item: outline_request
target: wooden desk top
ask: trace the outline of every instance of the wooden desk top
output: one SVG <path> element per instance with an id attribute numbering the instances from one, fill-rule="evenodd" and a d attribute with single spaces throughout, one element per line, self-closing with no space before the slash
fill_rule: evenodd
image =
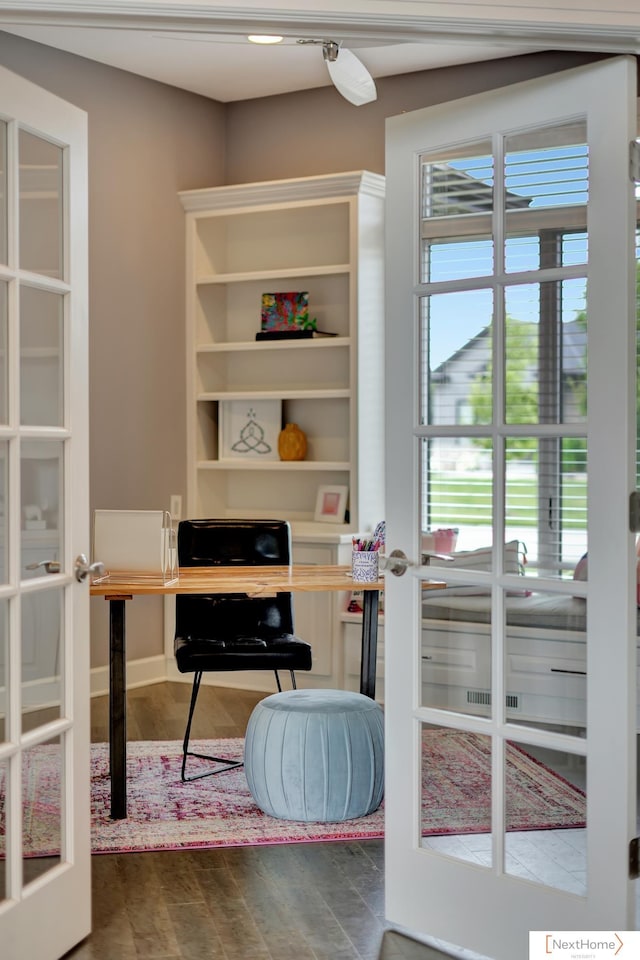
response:
<path id="1" fill-rule="evenodd" d="M 384 590 L 384 578 L 372 583 L 353 583 L 350 565 L 294 565 L 290 567 L 284 566 L 194 567 L 180 568 L 178 579 L 171 583 L 162 584 L 155 580 L 130 579 L 123 575 L 118 575 L 98 583 L 91 584 L 90 591 L 91 596 L 103 596 L 108 599 L 138 595 L 242 593 L 252 596 L 265 596 L 280 592 L 306 592 L 352 590 Z M 425 589 L 443 587 L 444 583 L 440 581 L 427 581 L 422 583 Z"/>

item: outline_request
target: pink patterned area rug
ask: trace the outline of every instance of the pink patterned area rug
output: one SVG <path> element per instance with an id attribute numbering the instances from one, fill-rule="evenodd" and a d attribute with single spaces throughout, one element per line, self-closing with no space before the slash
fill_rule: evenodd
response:
<path id="1" fill-rule="evenodd" d="M 369 816 L 340 823 L 305 823 L 281 820 L 265 815 L 252 801 L 243 768 L 187 783 L 180 781 L 181 745 L 179 741 L 133 741 L 128 744 L 127 774 L 128 818 L 114 822 L 109 817 L 110 799 L 108 744 L 92 744 L 91 775 L 92 821 L 92 852 L 115 853 L 299 842 L 380 838 L 384 834 L 384 806 Z M 487 832 L 490 828 L 490 761 L 485 739 L 470 733 L 438 729 L 425 731 L 423 751 L 423 835 L 433 835 Z M 509 830 L 535 830 L 585 826 L 585 799 L 583 793 L 517 747 L 509 746 L 507 768 Z M 59 830 L 59 746 L 45 746 L 29 750 L 30 761 L 24 775 L 26 856 L 49 856 L 59 852 L 55 839 Z M 243 739 L 227 739 L 214 741 L 192 741 L 192 750 L 231 758 L 242 758 Z M 4 829 L 4 787 L 0 779 L 0 851 Z M 190 759 L 192 773 L 206 762 Z"/>

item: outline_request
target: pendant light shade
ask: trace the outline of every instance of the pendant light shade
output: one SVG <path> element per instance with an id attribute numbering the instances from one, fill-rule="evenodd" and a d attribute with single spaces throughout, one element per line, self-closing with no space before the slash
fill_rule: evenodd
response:
<path id="1" fill-rule="evenodd" d="M 322 45 L 323 55 L 330 77 L 338 92 L 350 102 L 357 106 L 376 100 L 377 93 L 374 81 L 369 72 L 364 65 L 350 50 L 343 48 L 335 41 L 312 39 L 299 39 L 297 43 Z"/>
<path id="2" fill-rule="evenodd" d="M 376 100 L 377 96 L 376 86 L 370 74 L 363 64 L 350 50 L 338 48 L 336 43 L 331 42 L 323 45 L 323 54 L 332 82 L 343 97 L 355 105 L 361 105 Z"/>

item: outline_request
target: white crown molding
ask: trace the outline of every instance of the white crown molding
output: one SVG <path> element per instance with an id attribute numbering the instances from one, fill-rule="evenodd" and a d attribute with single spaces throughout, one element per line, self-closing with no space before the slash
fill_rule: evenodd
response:
<path id="1" fill-rule="evenodd" d="M 243 32 L 264 24 L 288 35 L 322 36 L 330 33 L 345 39 L 354 37 L 418 42 L 422 39 L 473 37 L 475 41 L 537 43 L 552 48 L 632 52 L 640 51 L 640 6 L 636 0 L 617 0 L 613 11 L 601 0 L 599 9 L 587 0 L 565 0 L 561 6 L 551 0 L 519 0 L 487 4 L 481 0 L 310 0 L 303 10 L 297 9 L 298 0 L 282 0 L 277 4 L 257 0 L 240 6 L 213 0 L 0 0 L 0 24 L 109 26 L 135 29 L 211 31 L 214 24 L 216 32 Z"/>
<path id="2" fill-rule="evenodd" d="M 192 212 L 207 210 L 263 206 L 274 203 L 305 201 L 343 196 L 355 196 L 359 191 L 384 199 L 385 177 L 366 171 L 344 173 L 242 184 L 183 191 L 179 195 L 185 211 Z"/>

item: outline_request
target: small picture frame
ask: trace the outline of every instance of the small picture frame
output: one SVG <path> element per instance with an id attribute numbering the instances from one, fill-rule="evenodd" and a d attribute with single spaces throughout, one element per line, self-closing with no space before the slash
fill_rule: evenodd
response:
<path id="1" fill-rule="evenodd" d="M 314 521 L 335 523 L 340 524 L 344 523 L 347 504 L 348 492 L 348 486 L 332 485 L 323 485 L 318 488 L 315 511 Z"/>
<path id="2" fill-rule="evenodd" d="M 237 400 L 219 401 L 219 456 L 220 460 L 238 459 L 270 461 L 279 459 L 278 448 L 278 436 L 282 426 L 282 400 Z"/>
<path id="3" fill-rule="evenodd" d="M 269 332 L 297 330 L 305 329 L 309 324 L 309 294 L 305 291 L 292 291 L 288 292 L 263 293 L 261 297 L 261 332 Z"/>

